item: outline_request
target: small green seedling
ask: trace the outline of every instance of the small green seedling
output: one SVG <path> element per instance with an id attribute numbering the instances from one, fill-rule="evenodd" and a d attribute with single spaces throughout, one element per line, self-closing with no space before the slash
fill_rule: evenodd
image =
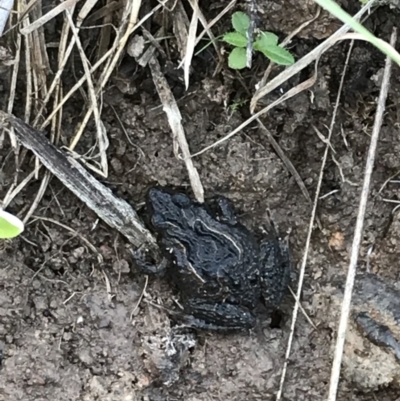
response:
<path id="1" fill-rule="evenodd" d="M 24 225 L 22 221 L 17 217 L 3 210 L 0 210 L 0 239 L 10 239 L 15 237 L 22 233 L 24 229 Z"/>
<path id="2" fill-rule="evenodd" d="M 228 60 L 229 67 L 235 69 L 241 69 L 245 68 L 247 63 L 246 48 L 248 43 L 247 32 L 250 26 L 250 19 L 248 15 L 242 12 L 237 12 L 232 15 L 232 24 L 235 31 L 227 33 L 224 35 L 222 40 L 229 44 L 234 46 L 234 48 L 230 54 Z M 290 65 L 294 63 L 294 58 L 290 52 L 278 45 L 278 37 L 274 34 L 270 32 L 261 32 L 256 35 L 255 40 L 252 44 L 253 49 L 262 53 L 269 59 L 277 64 L 284 65 Z"/>
<path id="3" fill-rule="evenodd" d="M 239 100 L 230 105 L 230 110 L 231 108 L 232 113 L 236 111 L 242 106 L 248 102 L 248 99 L 243 99 Z"/>

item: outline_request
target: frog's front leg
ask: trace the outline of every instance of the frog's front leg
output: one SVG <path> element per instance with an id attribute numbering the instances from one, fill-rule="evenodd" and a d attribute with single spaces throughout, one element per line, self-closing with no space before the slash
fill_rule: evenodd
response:
<path id="1" fill-rule="evenodd" d="M 188 298 L 185 303 L 185 312 L 186 314 L 183 319 L 188 326 L 200 329 L 220 331 L 235 331 L 239 330 L 250 329 L 255 326 L 256 320 L 253 314 L 245 307 L 222 302 L 218 303 L 202 299 Z"/>

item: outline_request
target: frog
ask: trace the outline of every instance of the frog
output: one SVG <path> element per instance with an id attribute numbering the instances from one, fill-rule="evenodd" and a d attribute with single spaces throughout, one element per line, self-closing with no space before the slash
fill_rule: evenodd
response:
<path id="1" fill-rule="evenodd" d="M 146 250 L 140 249 L 133 252 L 134 259 L 140 270 L 147 274 L 167 274 L 176 285 L 182 297 L 183 311 L 181 318 L 186 326 L 204 330 L 227 331 L 245 330 L 254 328 L 257 320 L 254 311 L 261 300 L 268 309 L 276 310 L 284 298 L 290 279 L 290 258 L 288 244 L 276 236 L 267 235 L 260 239 L 239 221 L 232 203 L 227 197 L 217 196 L 207 204 L 197 202 L 183 191 L 168 187 L 154 186 L 148 192 L 146 198 L 146 207 L 149 227 L 156 235 L 163 256 L 161 262 L 156 265 Z"/>

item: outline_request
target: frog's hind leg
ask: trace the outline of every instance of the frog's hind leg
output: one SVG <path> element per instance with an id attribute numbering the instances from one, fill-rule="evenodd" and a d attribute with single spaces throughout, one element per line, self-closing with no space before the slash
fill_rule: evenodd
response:
<path id="1" fill-rule="evenodd" d="M 188 299 L 185 304 L 185 311 L 188 313 L 183 318 L 185 324 L 190 327 L 207 330 L 224 331 L 235 331 L 239 330 L 250 329 L 255 326 L 256 320 L 253 314 L 246 308 L 239 305 L 235 305 L 227 303 L 217 303 L 200 299 Z"/>

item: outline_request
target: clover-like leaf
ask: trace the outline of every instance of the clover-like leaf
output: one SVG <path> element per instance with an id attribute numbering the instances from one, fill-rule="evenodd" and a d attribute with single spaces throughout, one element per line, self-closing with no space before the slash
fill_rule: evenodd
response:
<path id="1" fill-rule="evenodd" d="M 246 60 L 246 49 L 237 47 L 233 49 L 228 58 L 228 64 L 230 68 L 235 69 L 241 69 L 245 68 L 247 63 Z"/>
<path id="2" fill-rule="evenodd" d="M 240 33 L 238 32 L 232 32 L 225 34 L 222 39 L 227 43 L 237 47 L 246 47 L 248 42 L 246 37 Z"/>
<path id="3" fill-rule="evenodd" d="M 262 52 L 272 46 L 277 46 L 278 42 L 278 36 L 270 32 L 261 32 L 258 36 L 256 41 L 253 44 L 253 46 L 254 50 Z"/>
<path id="4" fill-rule="evenodd" d="M 262 50 L 262 53 L 268 58 L 277 64 L 282 65 L 292 65 L 295 61 L 293 56 L 290 52 L 283 48 L 279 46 L 271 46 L 267 49 Z"/>
<path id="5" fill-rule="evenodd" d="M 232 16 L 232 25 L 236 32 L 240 33 L 245 36 L 247 31 L 250 26 L 250 19 L 248 15 L 243 12 L 235 12 Z"/>
<path id="6" fill-rule="evenodd" d="M 24 225 L 22 221 L 17 217 L 3 210 L 0 210 L 0 239 L 8 239 L 13 238 L 17 236 L 22 233 L 24 229 Z"/>

